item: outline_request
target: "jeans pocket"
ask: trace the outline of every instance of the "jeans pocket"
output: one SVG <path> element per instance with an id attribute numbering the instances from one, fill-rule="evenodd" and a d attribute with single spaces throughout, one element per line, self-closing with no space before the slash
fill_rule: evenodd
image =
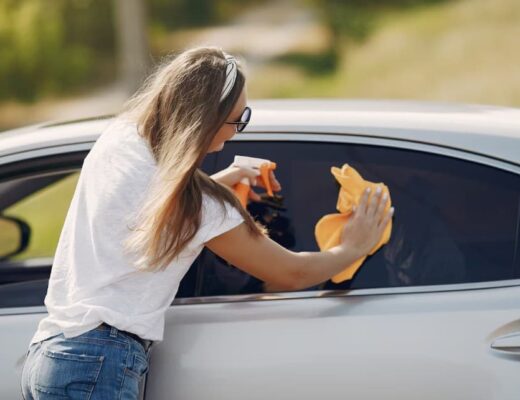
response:
<path id="1" fill-rule="evenodd" d="M 72 352 L 58 351 L 47 348 L 43 348 L 41 355 L 41 360 L 34 386 L 34 389 L 41 393 L 41 398 L 51 398 L 62 397 L 72 399 L 88 399 L 93 391 L 95 385 L 104 360 L 103 356 L 88 355 L 81 352 L 76 353 Z"/>
<path id="2" fill-rule="evenodd" d="M 121 393 L 121 399 L 136 399 L 139 397 L 140 387 L 148 370 L 148 361 L 144 353 L 137 352 L 130 358 L 130 362 L 125 369 L 124 380 Z"/>
<path id="3" fill-rule="evenodd" d="M 131 364 L 127 367 L 126 372 L 131 375 L 132 375 L 139 380 L 147 373 L 149 365 L 148 366 L 148 361 L 145 355 L 141 355 L 140 353 L 134 353 L 133 358 Z"/>

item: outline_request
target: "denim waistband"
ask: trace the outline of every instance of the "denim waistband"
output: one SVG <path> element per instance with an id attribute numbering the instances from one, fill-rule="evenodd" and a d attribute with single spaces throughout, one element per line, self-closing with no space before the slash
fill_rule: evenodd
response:
<path id="1" fill-rule="evenodd" d="M 133 333 L 126 331 L 120 330 L 117 328 L 104 322 L 95 329 L 103 329 L 110 330 L 112 335 L 116 336 L 118 332 L 119 333 L 136 341 L 142 345 L 146 352 L 152 346 L 153 342 L 153 341 L 146 339 L 144 339 L 137 335 Z"/>

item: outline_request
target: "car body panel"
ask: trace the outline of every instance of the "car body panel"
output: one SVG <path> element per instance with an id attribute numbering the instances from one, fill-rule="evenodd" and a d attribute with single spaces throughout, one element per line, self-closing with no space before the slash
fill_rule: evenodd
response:
<path id="1" fill-rule="evenodd" d="M 491 345 L 496 339 L 520 332 L 520 280 L 515 281 L 443 286 L 371 289 L 342 292 L 311 292 L 249 296 L 231 296 L 227 298 L 189 299 L 177 302 L 167 311 L 164 341 L 154 344 L 151 367 L 146 386 L 146 399 L 263 399 L 267 397 L 279 399 L 312 399 L 320 395 L 348 395 L 358 399 L 388 398 L 417 399 L 457 398 L 463 400 L 516 399 L 520 388 L 520 381 L 516 379 L 520 354 L 517 347 L 506 352 L 492 349 Z M 45 312 L 43 307 L 0 311 L 0 339 L 10 343 L 10 349 L 24 349 Z M 16 393 L 24 352 L 7 351 L 3 354 L 0 373 L 3 378 L 2 393 Z"/>
<path id="2" fill-rule="evenodd" d="M 172 307 L 167 314 L 165 341 L 156 345 L 147 386 L 147 396 L 154 399 L 266 399 L 314 399 L 320 396 L 349 397 L 360 399 L 388 398 L 405 400 L 451 398 L 472 400 L 479 399 L 515 399 L 520 390 L 517 374 L 520 357 L 518 351 L 505 354 L 492 350 L 489 345 L 497 337 L 519 330 L 520 287 L 426 293 L 363 295 L 346 295 L 341 297 L 234 303 L 203 304 Z"/>
<path id="3" fill-rule="evenodd" d="M 520 282 L 513 280 L 449 285 L 397 287 L 343 291 L 308 291 L 277 294 L 240 295 L 177 299 L 167 312 L 164 342 L 154 344 L 150 372 L 146 385 L 146 398 L 151 399 L 255 399 L 266 398 L 306 400 L 319 396 L 350 397 L 358 399 L 388 398 L 411 399 L 516 399 L 520 390 L 518 375 L 520 357 L 516 336 L 520 331 Z M 254 118 L 247 130 L 232 139 L 239 141 L 298 141 L 365 144 L 433 153 L 463 159 L 520 174 L 520 110 L 497 107 L 410 102 L 364 101 L 273 101 L 252 102 Z M 0 167 L 40 157 L 88 151 L 111 120 L 106 118 L 73 123 L 44 125 L 0 134 Z M 16 398 L 19 394 L 20 373 L 25 351 L 40 319 L 45 316 L 45 307 L 0 308 L 0 340 L 6 344 L 2 350 L 0 398 Z"/>

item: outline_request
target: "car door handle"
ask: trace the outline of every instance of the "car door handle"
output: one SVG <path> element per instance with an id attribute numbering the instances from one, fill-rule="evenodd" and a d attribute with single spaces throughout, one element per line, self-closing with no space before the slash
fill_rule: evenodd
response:
<path id="1" fill-rule="evenodd" d="M 513 333 L 496 338 L 491 344 L 491 348 L 496 350 L 515 353 L 520 353 L 520 333 Z"/>

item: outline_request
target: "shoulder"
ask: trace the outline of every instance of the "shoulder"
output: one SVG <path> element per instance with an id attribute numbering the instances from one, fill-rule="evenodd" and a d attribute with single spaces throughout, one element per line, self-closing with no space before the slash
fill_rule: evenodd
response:
<path id="1" fill-rule="evenodd" d="M 130 120 L 122 118 L 116 118 L 112 123 L 107 126 L 98 139 L 92 148 L 86 160 L 93 159 L 102 162 L 106 162 L 121 169 L 134 167 L 138 169 L 145 168 L 153 168 L 156 164 L 152 153 L 146 140 L 139 135 L 136 123 Z"/>
<path id="2" fill-rule="evenodd" d="M 132 202 L 134 197 L 141 198 L 141 194 L 148 190 L 156 173 L 157 167 L 155 161 L 144 140 L 137 133 L 136 127 L 129 123 L 116 120 L 103 131 L 85 159 L 81 172 L 79 185 L 88 187 L 96 193 L 103 193 L 104 198 L 126 197 L 128 202 Z"/>

